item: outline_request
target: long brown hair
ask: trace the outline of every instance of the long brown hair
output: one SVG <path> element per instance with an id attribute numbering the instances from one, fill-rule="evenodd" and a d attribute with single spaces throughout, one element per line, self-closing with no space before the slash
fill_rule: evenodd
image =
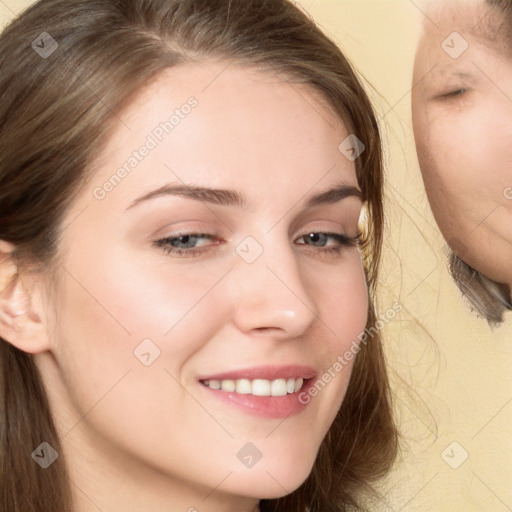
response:
<path id="1" fill-rule="evenodd" d="M 232 60 L 276 73 L 293 82 L 308 84 L 321 95 L 366 147 L 355 163 L 358 181 L 367 202 L 367 221 L 362 248 L 370 295 L 374 297 L 382 240 L 383 225 L 381 140 L 373 109 L 352 67 L 335 44 L 316 26 L 312 18 L 288 0 L 39 0 L 6 28 L 0 38 L 0 238 L 16 246 L 14 257 L 17 264 L 35 265 L 43 271 L 52 271 L 57 261 L 62 219 L 77 192 L 87 182 L 94 159 L 136 92 L 166 68 L 207 59 Z M 375 331 L 369 343 L 365 343 L 357 356 L 349 388 L 341 409 L 321 446 L 311 474 L 300 488 L 285 498 L 261 501 L 261 511 L 300 512 L 339 512 L 362 506 L 361 493 L 390 469 L 397 453 L 397 434 L 392 415 L 389 387 L 379 335 L 374 327 L 377 318 L 371 301 L 367 326 Z M 5 512 L 61 512 L 73 510 L 71 485 L 63 456 L 44 471 L 30 458 L 30 452 L 45 440 L 60 453 L 60 444 L 39 372 L 31 357 L 0 338 L 1 445 L 0 501 Z M 48 54 L 41 56 L 30 43 L 46 37 Z"/>

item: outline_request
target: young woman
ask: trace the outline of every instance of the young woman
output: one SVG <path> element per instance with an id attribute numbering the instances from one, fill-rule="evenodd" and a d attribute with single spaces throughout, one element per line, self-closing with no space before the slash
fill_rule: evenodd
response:
<path id="1" fill-rule="evenodd" d="M 9 512 L 167 511 L 340 511 L 363 508 L 365 491 L 390 468 L 398 449 L 387 380 L 373 302 L 382 236 L 382 170 L 380 137 L 371 105 L 346 58 L 305 13 L 288 0 L 39 0 L 4 30 L 0 40 L 0 355 L 2 391 L 0 504 Z M 365 226 L 358 226 L 363 203 L 366 209 Z"/>
<path id="2" fill-rule="evenodd" d="M 502 322 L 504 312 L 511 309 L 512 265 L 512 104 L 512 3 L 508 0 L 482 0 L 476 1 L 452 0 L 431 3 L 416 57 L 412 99 L 414 128 L 419 161 L 431 207 L 442 233 L 453 251 L 450 261 L 452 275 L 474 309 L 493 325 Z"/>

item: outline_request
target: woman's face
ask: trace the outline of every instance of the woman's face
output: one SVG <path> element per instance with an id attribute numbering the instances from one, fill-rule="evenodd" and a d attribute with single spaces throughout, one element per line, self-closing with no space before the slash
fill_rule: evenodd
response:
<path id="1" fill-rule="evenodd" d="M 308 88 L 232 65 L 210 63 L 184 66 L 162 74 L 119 117 L 119 123 L 97 165 L 91 181 L 74 202 L 65 220 L 61 247 L 62 265 L 52 342 L 52 356 L 39 361 L 50 388 L 67 455 L 77 479 L 90 474 L 89 483 L 97 489 L 113 479 L 129 482 L 128 490 L 165 488 L 175 506 L 183 496 L 202 496 L 212 511 L 216 499 L 277 497 L 295 490 L 309 474 L 320 444 L 341 405 L 349 380 L 352 363 L 345 367 L 304 406 L 297 397 L 306 390 L 349 349 L 367 320 L 367 291 L 359 250 L 337 239 L 356 235 L 362 201 L 346 187 L 358 187 L 354 164 L 337 148 L 350 133 Z M 183 507 L 200 506 L 188 500 Z M 333 188 L 339 193 L 320 196 Z"/>
<path id="2" fill-rule="evenodd" d="M 512 56 L 497 48 L 506 42 L 500 32 L 489 33 L 482 22 L 492 20 L 485 2 L 453 2 L 438 2 L 428 14 L 431 21 L 425 22 L 425 30 L 418 49 L 415 66 L 412 98 L 414 130 L 420 165 L 432 210 L 444 236 L 454 251 L 471 266 L 497 282 L 512 284 Z M 490 36 L 496 36 L 494 43 L 489 40 Z"/>

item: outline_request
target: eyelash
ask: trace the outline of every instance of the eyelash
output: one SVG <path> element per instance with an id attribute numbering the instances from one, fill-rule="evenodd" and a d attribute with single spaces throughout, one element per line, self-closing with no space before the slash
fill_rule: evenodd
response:
<path id="1" fill-rule="evenodd" d="M 172 254 L 187 257 L 192 257 L 210 250 L 212 246 L 202 249 L 194 248 L 188 249 L 174 248 L 171 242 L 183 237 L 206 238 L 211 240 L 217 237 L 204 233 L 180 233 L 154 241 L 154 245 L 162 249 L 167 254 Z M 316 235 L 324 235 L 335 240 L 339 245 L 331 247 L 318 247 L 318 253 L 327 256 L 338 256 L 342 253 L 344 249 L 358 246 L 361 241 L 361 235 L 359 232 L 356 236 L 352 237 L 339 233 L 323 232 L 310 232 L 298 238 L 303 239 L 311 234 Z M 308 245 L 306 242 L 298 245 Z M 311 246 L 314 250 L 316 246 Z"/>
<path id="2" fill-rule="evenodd" d="M 463 96 L 467 91 L 467 89 L 465 88 L 460 88 L 447 93 L 446 93 L 441 96 L 441 98 L 449 99 L 452 98 L 456 98 L 460 96 Z"/>

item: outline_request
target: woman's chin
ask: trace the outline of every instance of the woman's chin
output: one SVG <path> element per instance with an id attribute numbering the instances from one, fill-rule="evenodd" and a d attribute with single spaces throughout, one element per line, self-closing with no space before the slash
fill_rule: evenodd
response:
<path id="1" fill-rule="evenodd" d="M 231 484 L 238 494 L 257 499 L 277 499 L 292 493 L 300 487 L 308 477 L 312 468 L 312 464 L 305 464 L 301 467 L 295 466 L 291 466 L 283 464 L 279 468 L 275 468 L 271 470 L 267 468 L 262 468 L 258 470 L 254 469 L 247 471 L 239 471 L 236 475 L 232 475 Z"/>

